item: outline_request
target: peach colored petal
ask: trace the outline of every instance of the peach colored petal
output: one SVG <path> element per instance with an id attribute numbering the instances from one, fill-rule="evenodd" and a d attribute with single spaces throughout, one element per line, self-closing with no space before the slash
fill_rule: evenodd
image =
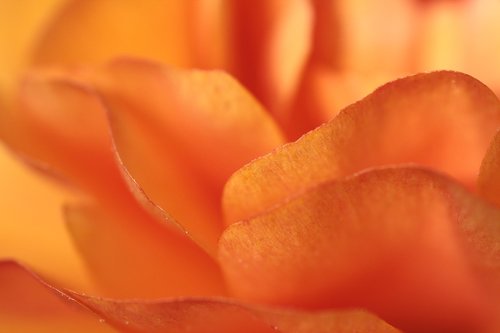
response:
<path id="1" fill-rule="evenodd" d="M 14 0 L 5 0 L 0 2 L 0 44 L 2 51 L 0 54 L 0 91 L 4 92 L 9 89 L 17 78 L 18 72 L 22 69 L 25 64 L 27 56 L 31 50 L 32 44 L 37 36 L 39 31 L 47 22 L 65 0 L 26 0 L 21 2 Z"/>
<path id="2" fill-rule="evenodd" d="M 110 64 L 98 80 L 99 89 L 110 112 L 110 121 L 118 155 L 131 177 L 140 185 L 146 196 L 174 217 L 204 248 L 213 253 L 217 239 L 222 229 L 222 220 L 220 216 L 220 197 L 223 184 L 232 173 L 248 161 L 283 143 L 283 137 L 278 127 L 257 102 L 234 80 L 222 72 L 187 71 L 171 69 L 149 62 L 133 60 L 121 60 Z"/>
<path id="3" fill-rule="evenodd" d="M 123 205 L 118 212 L 93 205 L 68 205 L 65 211 L 65 215 L 68 227 L 77 247 L 85 260 L 96 282 L 102 289 L 101 295 L 122 298 L 147 298 L 173 296 L 191 296 L 225 295 L 225 288 L 218 266 L 206 253 L 175 230 L 169 230 L 152 220 L 147 213 L 133 205 Z"/>
<path id="4" fill-rule="evenodd" d="M 4 283 L 0 284 L 0 295 L 6 295 L 10 298 L 0 298 L 0 308 L 5 308 L 25 314 L 30 312 L 39 314 L 57 311 L 67 313 L 74 319 L 76 314 L 85 314 L 85 319 L 94 318 L 89 309 L 101 318 L 100 325 L 105 332 L 109 331 L 109 324 L 124 332 L 171 333 L 228 333 L 239 332 L 257 333 L 261 332 L 296 333 L 322 333 L 333 332 L 354 333 L 358 332 L 369 333 L 395 333 L 400 332 L 372 315 L 359 310 L 311 313 L 292 311 L 242 304 L 234 300 L 226 299 L 197 298 L 167 299 L 152 301 L 135 300 L 129 301 L 98 298 L 75 293 L 67 290 L 56 289 L 19 265 L 12 262 L 2 262 L 0 266 L 0 278 Z M 20 301 L 20 295 L 25 295 L 25 291 L 36 291 L 28 295 L 32 304 Z M 76 327 L 64 326 L 64 316 L 58 324 L 69 331 L 76 331 Z M 15 288 L 2 289 L 1 286 L 27 286 L 24 290 Z M 46 332 L 40 324 L 37 332 Z M 1 300 L 16 300 L 6 304 Z M 91 332 L 101 332 L 98 327 Z M 81 321 L 74 320 L 77 326 Z M 47 306 L 41 309 L 40 304 Z M 88 326 L 81 327 L 89 330 Z"/>
<path id="5" fill-rule="evenodd" d="M 187 36 L 190 23 L 188 14 L 188 1 L 181 0 L 161 1 L 142 1 L 144 2 L 113 0 L 106 1 L 94 0 L 83 1 L 71 0 L 67 4 L 48 28 L 39 42 L 36 50 L 33 55 L 33 62 L 38 65 L 46 65 L 55 64 L 59 65 L 90 64 L 96 64 L 104 62 L 118 55 L 126 54 L 164 61 L 176 65 L 190 65 L 192 60 L 189 51 Z"/>
<path id="6" fill-rule="evenodd" d="M 253 216 L 271 207 L 291 195 L 326 180 L 342 177 L 373 166 L 403 163 L 416 163 L 443 171 L 470 186 L 475 183 L 481 161 L 494 134 L 500 124 L 500 105 L 496 96 L 480 82 L 464 74 L 444 71 L 412 76 L 386 84 L 364 99 L 346 108 L 330 122 L 305 135 L 294 143 L 282 147 L 270 154 L 254 161 L 236 172 L 228 181 L 224 191 L 223 204 L 226 221 L 230 223 Z"/>
<path id="7" fill-rule="evenodd" d="M 500 206 L 500 130 L 493 140 L 482 163 L 478 180 L 478 188 L 481 195 L 497 205 Z"/>
<path id="8" fill-rule="evenodd" d="M 273 210 L 249 220 L 231 225 L 222 235 L 220 243 L 220 261 L 229 284 L 236 296 L 248 300 L 276 304 L 309 308 L 348 307 L 358 306 L 365 307 L 409 332 L 480 332 L 492 319 L 495 303 L 500 295 L 500 223 L 500 212 L 472 195 L 449 179 L 429 171 L 411 168 L 395 168 L 369 171 L 344 181 L 324 183 L 301 194 Z"/>
<path id="9" fill-rule="evenodd" d="M 6 150 L 4 146 L 0 144 L 0 210 L 1 214 L 0 223 L 0 259 L 15 258 L 27 263 L 45 275 L 59 281 L 64 281 L 66 287 L 89 290 L 93 288 L 86 271 L 66 232 L 61 216 L 60 208 L 62 203 L 70 198 L 69 194 L 33 172 L 20 163 Z"/>
<path id="10" fill-rule="evenodd" d="M 313 24 L 313 9 L 308 0 L 275 0 L 267 1 L 231 0 L 233 20 L 233 35 L 235 58 L 235 76 L 267 107 L 273 112 L 286 104 L 296 89 L 303 68 L 307 61 L 311 44 Z"/>
<path id="11" fill-rule="evenodd" d="M 35 277 L 23 267 L 11 261 L 0 261 L 0 331 L 12 333 L 28 333 L 79 332 L 119 332 L 100 320 L 96 314 L 76 302 L 65 294 L 59 292 Z"/>

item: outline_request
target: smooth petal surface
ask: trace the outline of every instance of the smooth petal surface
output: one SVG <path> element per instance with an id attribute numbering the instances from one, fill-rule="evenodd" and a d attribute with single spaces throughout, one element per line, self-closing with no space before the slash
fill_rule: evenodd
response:
<path id="1" fill-rule="evenodd" d="M 326 182 L 303 193 L 273 210 L 249 220 L 235 224 L 226 229 L 220 241 L 220 260 L 228 282 L 236 295 L 246 300 L 309 308 L 348 307 L 365 307 L 408 332 L 480 332 L 487 327 L 495 316 L 494 310 L 500 295 L 500 211 L 486 204 L 449 179 L 421 169 L 394 168 L 370 171 L 343 181 Z"/>
<path id="2" fill-rule="evenodd" d="M 273 111 L 283 106 L 294 92 L 298 84 L 302 70 L 306 64 L 311 46 L 314 16 L 313 9 L 308 0 L 272 0 L 268 1 L 234 0 L 231 1 L 233 20 L 233 38 L 235 54 L 235 76 L 268 108 Z"/>
<path id="3" fill-rule="evenodd" d="M 130 298 L 154 298 L 170 296 L 222 296 L 226 293 L 219 267 L 206 253 L 176 230 L 171 230 L 154 221 L 145 211 L 135 205 L 123 205 L 117 210 L 90 205 L 68 205 L 65 210 L 67 226 L 95 281 L 101 288 L 100 295 L 109 297 Z"/>
<path id="4" fill-rule="evenodd" d="M 415 50 L 413 45 L 415 41 L 418 13 L 413 1 L 384 0 L 380 1 L 360 0 L 343 0 L 337 2 L 337 7 L 340 32 L 341 47 L 339 51 L 339 67 L 343 70 L 365 73 L 389 71 L 387 72 L 405 72 L 411 67 Z M 322 37 L 327 40 L 329 36 L 325 33 Z"/>
<path id="5" fill-rule="evenodd" d="M 116 327 L 120 332 L 175 333 L 189 332 L 194 333 L 231 333 L 235 332 L 262 333 L 272 332 L 285 333 L 327 333 L 331 332 L 354 333 L 358 332 L 371 333 L 395 333 L 400 332 L 372 315 L 362 311 L 324 312 L 314 313 L 298 312 L 240 304 L 232 300 L 224 299 L 166 299 L 154 301 L 122 301 L 87 296 L 49 286 L 38 277 L 17 264 L 3 261 L 0 265 L 0 281 L 5 282 L 0 285 L 0 301 L 0 309 L 10 312 L 0 312 L 0 319 L 4 313 L 9 314 L 15 313 L 43 315 L 49 313 L 58 313 L 62 315 L 58 320 L 59 327 L 72 332 L 79 332 L 77 325 L 81 325 L 82 331 L 103 332 L 113 331 L 108 325 Z M 29 331 L 19 331 L 9 330 L 9 332 L 54 332 L 54 326 L 44 326 L 45 322 L 34 322 L 40 325 Z M 75 320 L 75 313 L 85 315 L 86 322 Z M 66 317 L 74 320 L 74 326 L 64 326 Z M 90 326 L 96 318 L 98 318 L 100 327 L 95 328 Z M 25 302 L 20 295 L 27 295 L 30 302 Z M 89 309 L 99 315 L 96 317 L 90 313 Z M 14 288 L 13 286 L 25 287 L 22 289 Z M 40 303 L 46 306 L 40 309 Z M 10 289 L 2 289 L 7 285 Z M 10 326 L 16 328 L 24 326 Z"/>
<path id="6" fill-rule="evenodd" d="M 162 61 L 179 66 L 190 66 L 192 61 L 189 49 L 189 42 L 187 36 L 189 32 L 188 1 L 181 0 L 161 1 L 153 1 L 149 0 L 140 2 L 115 0 L 106 1 L 94 0 L 85 1 L 73 0 L 68 2 L 57 17 L 47 29 L 33 55 L 33 63 L 37 65 L 63 65 L 96 64 L 102 63 L 122 54 L 138 56 Z"/>
<path id="7" fill-rule="evenodd" d="M 2 51 L 0 54 L 0 90 L 3 94 L 7 91 L 17 78 L 17 74 L 26 64 L 28 56 L 31 50 L 32 44 L 37 36 L 39 30 L 47 23 L 63 2 L 65 0 L 28 0 L 21 2 L 14 0 L 5 0 L 0 3 L 0 44 Z M 7 96 L 0 96 L 3 98 Z"/>
<path id="8" fill-rule="evenodd" d="M 0 145 L 0 210 L 1 214 L 0 225 L 0 259 L 15 258 L 28 264 L 46 276 L 58 281 L 65 281 L 64 286 L 69 288 L 93 290 L 87 273 L 65 230 L 60 209 L 63 202 L 69 199 L 69 194 L 35 173 L 22 164 L 4 147 Z"/>
<path id="9" fill-rule="evenodd" d="M 500 130 L 493 140 L 487 153 L 482 163 L 478 180 L 478 187 L 480 194 L 498 206 L 500 206 Z"/>
<path id="10" fill-rule="evenodd" d="M 202 247 L 213 253 L 216 245 L 216 241 L 223 228 L 219 205 L 223 185 L 232 173 L 248 161 L 269 151 L 284 142 L 280 129 L 249 93 L 228 75 L 221 72 L 188 71 L 172 69 L 144 61 L 130 60 L 120 60 L 109 65 L 98 80 L 99 89 L 110 112 L 110 122 L 117 153 L 132 181 L 137 183 L 148 198 L 176 219 Z"/>
<path id="11" fill-rule="evenodd" d="M 343 177 L 364 169 L 375 166 L 404 163 L 415 163 L 443 171 L 471 187 L 475 182 L 481 161 L 492 138 L 500 125 L 500 104 L 496 96 L 480 82 L 464 74 L 443 71 L 416 75 L 386 84 L 364 99 L 346 108 L 330 122 L 305 135 L 294 143 L 281 147 L 270 154 L 256 160 L 239 170 L 229 179 L 224 190 L 223 205 L 226 222 L 231 223 L 254 216 L 296 193 L 327 180 Z"/>
<path id="12" fill-rule="evenodd" d="M 91 332 L 100 333 L 119 332 L 99 319 L 97 315 L 72 299 L 49 286 L 33 275 L 23 267 L 11 261 L 1 261 L 0 266 L 0 328 L 1 332 L 18 333 L 42 333 L 65 332 L 80 332 L 84 333 Z"/>

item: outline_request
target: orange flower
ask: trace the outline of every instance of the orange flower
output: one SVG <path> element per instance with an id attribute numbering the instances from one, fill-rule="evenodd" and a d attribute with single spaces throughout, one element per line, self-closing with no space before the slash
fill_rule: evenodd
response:
<path id="1" fill-rule="evenodd" d="M 86 0 L 65 2 L 34 48 L 3 79 L 4 97 L 1 132 L 5 144 L 27 163 L 66 185 L 66 192 L 49 198 L 39 197 L 19 203 L 14 186 L 4 189 L 15 205 L 2 207 L 2 219 L 17 219 L 20 209 L 35 209 L 37 224 L 52 226 L 40 237 L 57 239 L 54 249 L 69 249 L 52 230 L 54 216 L 43 213 L 64 199 L 64 223 L 85 267 L 68 264 L 75 254 L 58 263 L 33 257 L 30 243 L 11 236 L 25 234 L 12 228 L 0 255 L 28 261 L 46 280 L 14 261 L 0 262 L 0 328 L 7 331 L 40 332 L 68 331 L 77 332 L 375 332 L 497 332 L 500 283 L 500 101 L 486 86 L 468 75 L 449 71 L 420 74 L 388 83 L 336 115 L 338 108 L 380 79 L 421 68 L 409 57 L 401 57 L 415 34 L 427 35 L 406 20 L 387 21 L 382 27 L 407 26 L 411 34 L 389 35 L 343 22 L 344 18 L 365 14 L 357 7 L 368 2 L 292 1 L 163 1 L 138 2 Z M 426 5 L 389 0 L 389 10 L 411 16 L 429 15 L 442 6 L 458 9 L 469 4 Z M 30 68 L 18 88 L 12 86 L 16 68 Z M 32 187 L 30 176 L 21 173 L 23 179 L 9 182 Z M 381 19 L 376 5 L 367 16 L 376 22 Z M 343 27 L 334 39 L 330 33 L 336 25 Z M 362 82 L 361 86 L 345 87 L 348 82 Z M 333 118 L 305 135 L 306 130 Z M 92 279 L 74 278 L 87 272 Z M 76 274 L 60 271 L 77 267 Z"/>

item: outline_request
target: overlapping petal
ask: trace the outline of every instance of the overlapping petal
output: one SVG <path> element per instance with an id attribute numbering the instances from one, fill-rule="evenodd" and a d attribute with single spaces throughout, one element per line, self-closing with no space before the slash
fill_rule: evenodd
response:
<path id="1" fill-rule="evenodd" d="M 500 207 L 500 130 L 493 140 L 486 154 L 482 163 L 478 180 L 478 190 L 483 196 Z"/>
<path id="2" fill-rule="evenodd" d="M 66 232 L 60 211 L 61 205 L 69 198 L 68 193 L 62 190 L 40 175 L 23 165 L 4 147 L 0 147 L 0 183 L 1 197 L 0 204 L 1 220 L 0 243 L 0 257 L 5 258 L 17 258 L 42 273 L 62 283 L 63 286 L 78 289 L 93 290 L 88 275 Z"/>
<path id="3" fill-rule="evenodd" d="M 231 1 L 233 20 L 233 48 L 236 54 L 234 58 L 235 68 L 233 73 L 268 109 L 275 111 L 287 103 L 297 88 L 302 71 L 307 62 L 307 58 L 310 53 L 314 19 L 311 5 L 309 1 L 301 0 L 274 0 L 266 1 L 234 0 Z"/>
<path id="4" fill-rule="evenodd" d="M 36 321 L 20 323 L 9 317 L 10 322 L 0 321 L 0 329 L 8 328 L 10 332 L 28 327 L 37 332 L 50 332 L 56 329 L 64 329 L 70 331 L 114 332 L 113 327 L 122 332 L 175 333 L 179 332 L 204 333 L 260 332 L 299 333 L 311 332 L 324 333 L 335 331 L 341 331 L 347 333 L 361 332 L 372 333 L 395 333 L 400 332 L 373 315 L 360 311 L 326 312 L 317 313 L 297 312 L 244 304 L 226 299 L 187 298 L 181 299 L 165 299 L 154 301 L 133 301 L 96 298 L 53 287 L 14 262 L 1 262 L 0 267 L 0 280 L 21 288 L 2 289 L 0 284 L 0 315 L 22 315 L 25 319 L 33 310 L 38 315 L 53 320 L 48 322 Z M 31 323 L 43 325 L 33 327 Z M 61 315 L 56 321 L 54 315 Z M 73 320 L 72 325 L 68 325 L 69 320 Z"/>
<path id="5" fill-rule="evenodd" d="M 111 144 L 105 110 L 91 86 L 71 76 L 71 73 L 51 73 L 33 73 L 24 80 L 17 100 L 13 108 L 5 111 L 2 115 L 2 123 L 1 128 L 7 143 L 18 152 L 39 166 L 57 174 L 73 185 L 99 198 L 108 200 L 118 200 L 128 195 L 125 184 L 121 178 L 111 150 Z"/>
<path id="6" fill-rule="evenodd" d="M 138 184 L 146 196 L 176 219 L 201 246 L 213 254 L 217 238 L 222 230 L 220 210 L 220 198 L 223 185 L 230 174 L 250 160 L 276 147 L 284 142 L 280 129 L 255 99 L 234 80 L 222 72 L 183 71 L 164 67 L 144 61 L 122 60 L 111 64 L 97 80 L 99 88 L 109 112 L 114 141 L 118 155 L 132 181 Z"/>
<path id="7" fill-rule="evenodd" d="M 88 210 L 72 209 L 70 216 L 70 229 L 96 280 L 104 288 L 102 292 L 109 295 L 123 295 L 149 297 L 183 293 L 190 294 L 224 294 L 224 289 L 214 262 L 175 229 L 176 224 L 167 216 L 160 217 L 169 224 L 162 227 L 149 216 L 134 198 L 120 172 L 121 166 L 114 156 L 106 110 L 100 99 L 91 86 L 88 73 L 70 79 L 68 73 L 51 73 L 36 73 L 27 78 L 22 88 L 18 108 L 4 115 L 10 125 L 4 128 L 7 139 L 16 152 L 25 156 L 37 166 L 74 185 L 85 193 L 93 196 L 103 204 L 108 206 L 107 211 L 119 212 L 106 217 Z M 134 268 L 126 262 L 115 260 L 117 266 L 109 266 L 102 260 L 121 255 L 130 256 L 130 262 L 135 261 L 138 266 Z M 198 276 L 202 271 L 206 276 L 205 282 L 194 281 L 188 277 Z M 175 274 L 170 271 L 175 267 L 180 268 L 183 263 L 189 263 L 184 270 L 177 270 Z M 176 251 L 182 248 L 188 257 L 179 258 Z M 157 283 L 148 283 L 147 278 L 156 277 Z M 136 268 L 141 265 L 144 270 L 142 274 Z M 109 255 L 100 256 L 100 251 Z M 247 151 L 253 151 L 251 145 Z M 126 274 L 129 278 L 123 279 Z M 197 198 L 192 198 L 195 203 Z"/>
<path id="8" fill-rule="evenodd" d="M 227 294 L 218 264 L 197 246 L 183 235 L 159 224 L 146 211 L 135 205 L 122 205 L 118 210 L 111 207 L 101 207 L 95 204 L 73 204 L 66 206 L 65 213 L 66 222 L 70 233 L 91 274 L 100 289 L 99 295 L 122 298 L 154 298 L 172 296 L 221 296 Z"/>
<path id="9" fill-rule="evenodd" d="M 484 202 L 450 179 L 429 171 L 412 168 L 390 168 L 365 172 L 346 180 L 325 182 L 300 194 L 272 210 L 246 221 L 234 224 L 225 230 L 220 242 L 220 260 L 228 282 L 235 294 L 243 299 L 267 303 L 312 308 L 345 307 L 359 306 L 366 307 L 408 332 L 480 332 L 489 325 L 498 307 L 500 267 L 499 263 L 500 211 Z"/>
<path id="10" fill-rule="evenodd" d="M 41 333 L 64 332 L 83 332 L 109 333 L 118 331 L 100 321 L 100 317 L 88 309 L 82 306 L 66 295 L 51 287 L 37 278 L 17 263 L 10 261 L 1 261 L 0 266 L 0 330 L 4 332 L 22 333 L 27 332 Z"/>
<path id="11" fill-rule="evenodd" d="M 294 194 L 327 180 L 343 177 L 370 167 L 397 163 L 415 163 L 443 171 L 471 187 L 475 183 L 481 161 L 492 138 L 500 125 L 500 105 L 495 95 L 480 82 L 464 74 L 443 71 L 417 75 L 398 80 L 385 85 L 364 99 L 346 108 L 334 119 L 305 135 L 296 142 L 281 147 L 272 153 L 256 160 L 239 170 L 230 178 L 225 187 L 223 201 L 224 212 L 227 224 L 248 218 L 268 209 Z"/>

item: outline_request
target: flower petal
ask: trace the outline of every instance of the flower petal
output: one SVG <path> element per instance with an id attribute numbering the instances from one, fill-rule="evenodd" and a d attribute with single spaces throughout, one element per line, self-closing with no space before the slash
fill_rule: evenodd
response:
<path id="1" fill-rule="evenodd" d="M 344 109 L 338 116 L 328 123 L 305 135 L 294 143 L 282 147 L 270 154 L 256 160 L 239 170 L 229 179 L 224 190 L 223 205 L 226 222 L 231 223 L 253 216 L 279 203 L 287 197 L 324 181 L 349 175 L 369 167 L 401 163 L 416 163 L 443 171 L 469 185 L 474 185 L 481 161 L 493 136 L 500 124 L 500 103 L 494 94 L 478 81 L 464 74 L 443 71 L 409 77 L 386 84 L 364 99 Z"/>
<path id="2" fill-rule="evenodd" d="M 337 9 L 339 18 L 341 46 L 339 60 L 339 68 L 365 73 L 386 71 L 391 72 L 407 72 L 415 59 L 415 42 L 418 23 L 418 13 L 412 1 L 384 0 L 380 1 L 359 0 L 338 1 Z M 329 34 L 324 34 L 323 38 L 328 39 Z"/>
<path id="3" fill-rule="evenodd" d="M 220 296 L 225 294 L 225 288 L 218 265 L 202 250 L 176 230 L 169 229 L 154 221 L 146 212 L 134 205 L 123 205 L 118 211 L 93 205 L 67 205 L 65 212 L 66 222 L 77 247 L 84 258 L 96 282 L 102 289 L 101 295 L 122 298 L 147 298 L 173 296 L 210 296 L 215 295 Z"/>
<path id="4" fill-rule="evenodd" d="M 66 294 L 61 293 L 48 285 L 23 267 L 11 261 L 1 261 L 0 266 L 0 331 L 5 332 L 26 332 L 41 333 L 64 332 L 118 332 L 98 318 L 95 313 L 77 303 Z"/>
<path id="5" fill-rule="evenodd" d="M 118 171 L 111 149 L 111 140 L 109 136 L 105 110 L 98 97 L 90 87 L 70 77 L 70 73 L 32 73 L 22 84 L 17 105 L 3 114 L 2 131 L 8 144 L 19 153 L 48 169 L 59 174 L 73 185 L 102 199 L 113 200 L 127 193 L 127 188 Z"/>
<path id="6" fill-rule="evenodd" d="M 493 140 L 487 153 L 482 163 L 478 180 L 478 187 L 480 194 L 498 206 L 500 206 L 500 130 Z"/>
<path id="7" fill-rule="evenodd" d="M 394 168 L 369 171 L 344 181 L 328 182 L 313 188 L 269 212 L 227 228 L 220 240 L 220 261 L 229 284 L 236 296 L 247 300 L 276 304 L 312 308 L 347 307 L 365 307 L 409 332 L 480 332 L 484 325 L 489 324 L 500 295 L 500 223 L 500 211 L 478 199 L 450 180 L 432 172 L 419 169 Z"/>
<path id="8" fill-rule="evenodd" d="M 56 11 L 64 0 L 47 0 L 43 1 L 35 0 L 29 0 L 21 2 L 13 0 L 5 0 L 0 3 L 0 22 L 2 22 L 0 28 L 0 44 L 3 50 L 0 55 L 0 90 L 3 93 L 8 90 L 17 78 L 18 73 L 25 64 L 27 56 L 32 46 L 33 40 L 37 36 L 37 32 L 45 25 L 48 20 Z"/>
<path id="9" fill-rule="evenodd" d="M 95 0 L 83 1 L 73 0 L 68 2 L 52 25 L 47 29 L 33 56 L 33 63 L 40 65 L 58 64 L 56 65 L 95 64 L 102 63 L 118 55 L 125 54 L 139 56 L 164 61 L 173 65 L 186 66 L 191 64 L 188 41 L 185 37 L 188 33 L 190 22 L 188 16 L 188 1 L 181 0 L 159 1 L 148 1 L 142 2 L 114 0 L 104 1 Z"/>
<path id="10" fill-rule="evenodd" d="M 257 102 L 235 81 L 222 72 L 185 71 L 166 68 L 146 61 L 122 60 L 113 63 L 105 70 L 98 83 L 105 102 L 110 111 L 110 121 L 117 152 L 127 171 L 140 186 L 147 197 L 173 216 L 204 248 L 213 253 L 222 227 L 219 204 L 223 185 L 231 173 L 248 161 L 269 151 L 284 142 L 278 127 Z"/>
<path id="11" fill-rule="evenodd" d="M 273 111 L 283 106 L 295 91 L 302 71 L 307 61 L 311 45 L 313 25 L 313 11 L 309 1 L 299 0 L 241 1 L 231 1 L 233 9 L 235 60 L 236 64 L 235 75 L 266 107 Z"/>
<path id="12" fill-rule="evenodd" d="M 371 73 L 367 74 L 351 72 L 343 73 L 321 65 L 310 65 L 303 76 L 300 86 L 293 102 L 286 111 L 282 115 L 282 120 L 283 126 L 289 138 L 295 140 L 307 132 L 334 118 L 343 108 L 371 93 L 378 87 L 385 83 L 390 81 L 399 76 L 394 74 L 386 73 Z"/>
<path id="13" fill-rule="evenodd" d="M 16 258 L 25 262 L 52 279 L 66 282 L 65 287 L 92 290 L 92 285 L 81 261 L 72 245 L 64 227 L 60 212 L 60 205 L 71 196 L 19 163 L 4 147 L 0 144 L 0 210 L 1 214 L 0 225 L 0 259 L 9 258 Z"/>
<path id="14" fill-rule="evenodd" d="M 164 299 L 153 301 L 130 301 L 106 299 L 82 295 L 66 290 L 61 290 L 47 284 L 38 277 L 19 265 L 11 262 L 2 262 L 0 266 L 0 280 L 5 283 L 0 284 L 0 295 L 9 297 L 0 297 L 0 309 L 13 309 L 25 315 L 33 308 L 37 313 L 41 310 L 46 312 L 54 310 L 70 314 L 69 319 L 75 319 L 74 313 L 85 313 L 90 321 L 95 317 L 87 310 L 91 310 L 102 318 L 99 322 L 105 333 L 109 323 L 124 332 L 171 333 L 189 332 L 194 333 L 231 333 L 235 332 L 268 333 L 274 332 L 283 333 L 321 333 L 334 332 L 353 333 L 357 332 L 372 333 L 395 333 L 400 332 L 372 315 L 359 310 L 353 311 L 308 313 L 241 304 L 233 300 L 204 298 Z M 24 302 L 20 295 L 25 295 L 25 291 L 37 291 L 28 294 L 32 304 Z M 78 332 L 77 327 L 63 326 L 67 331 Z M 59 325 L 64 324 L 65 316 L 59 318 Z M 40 324 L 36 332 L 46 332 Z M 14 286 L 27 286 L 23 289 L 11 288 Z M 39 304 L 46 305 L 43 309 L 37 308 Z M 92 332 L 101 332 L 97 326 Z M 73 320 L 76 325 L 81 324 L 79 320 Z M 89 326 L 81 325 L 86 330 Z M 49 331 L 54 328 L 49 326 Z M 0 312 L 0 317 L 4 312 Z M 66 305 L 67 309 L 62 308 Z"/>

